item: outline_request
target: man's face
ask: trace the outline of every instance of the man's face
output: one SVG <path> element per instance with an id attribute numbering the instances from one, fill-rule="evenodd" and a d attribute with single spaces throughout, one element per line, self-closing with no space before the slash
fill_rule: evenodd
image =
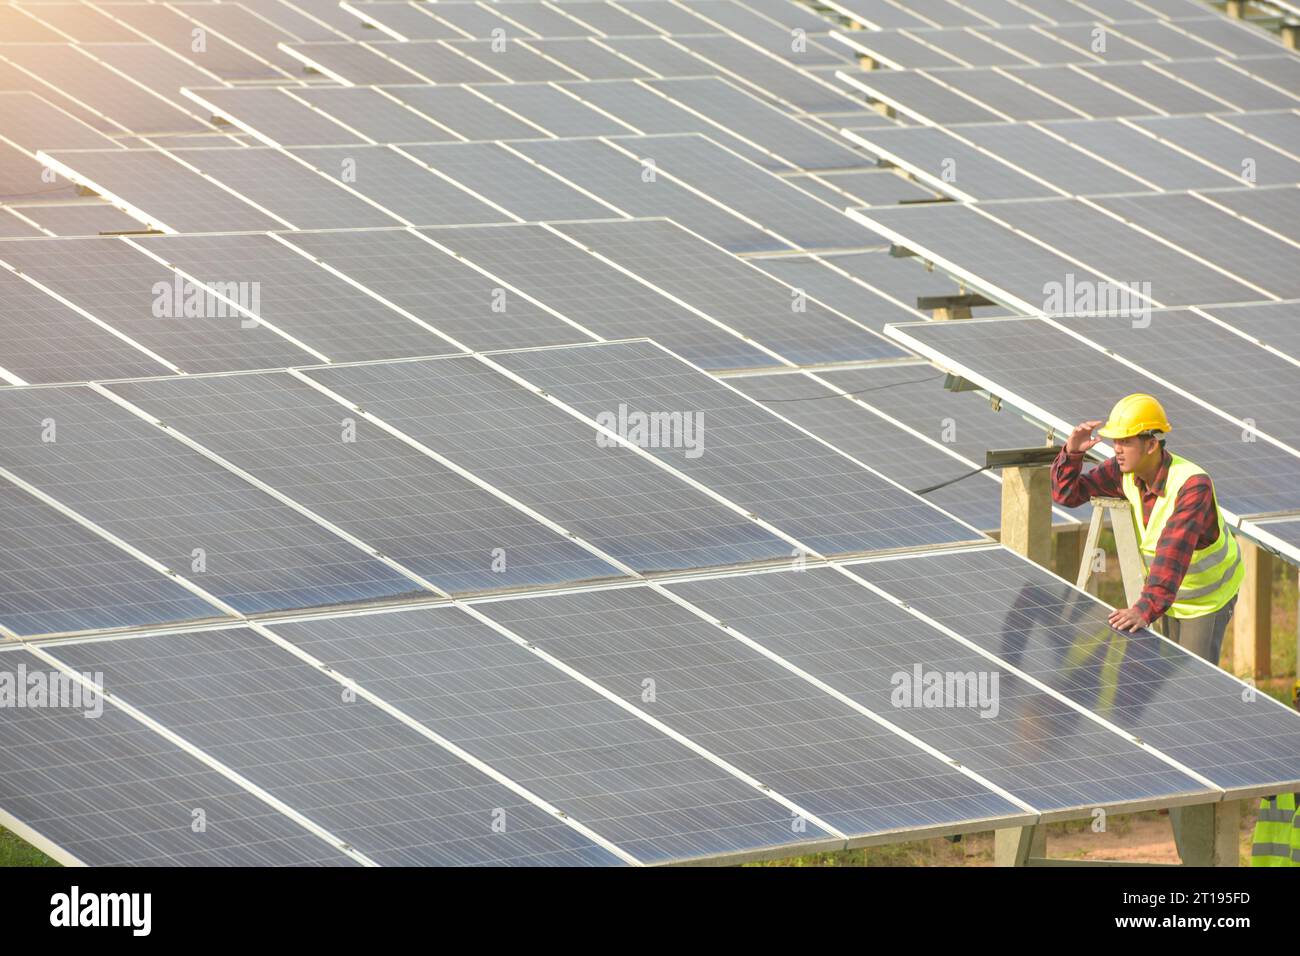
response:
<path id="1" fill-rule="evenodd" d="M 1131 473 L 1136 471 L 1146 457 L 1152 453 L 1154 449 L 1158 447 L 1158 440 L 1154 438 L 1144 438 L 1136 436 L 1128 438 L 1114 439 L 1113 444 L 1116 460 L 1122 473 Z"/>

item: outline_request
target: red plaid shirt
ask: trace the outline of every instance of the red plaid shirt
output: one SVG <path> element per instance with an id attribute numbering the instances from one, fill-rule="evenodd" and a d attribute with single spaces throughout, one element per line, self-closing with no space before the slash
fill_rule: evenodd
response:
<path id="1" fill-rule="evenodd" d="M 1212 545 L 1218 539 L 1218 520 L 1211 481 L 1207 475 L 1195 475 L 1186 480 L 1179 492 L 1174 508 L 1161 533 L 1154 558 L 1151 562 L 1142 594 L 1135 606 L 1148 624 L 1163 615 L 1174 600 L 1194 551 Z M 1121 472 L 1115 459 L 1111 458 L 1082 474 L 1083 453 L 1072 457 L 1063 448 L 1052 466 L 1053 499 L 1066 507 L 1082 505 L 1094 496 L 1124 498 Z M 1166 450 L 1151 488 L 1140 477 L 1134 476 L 1143 504 L 1143 523 L 1148 522 L 1157 499 L 1163 496 L 1172 457 Z"/>

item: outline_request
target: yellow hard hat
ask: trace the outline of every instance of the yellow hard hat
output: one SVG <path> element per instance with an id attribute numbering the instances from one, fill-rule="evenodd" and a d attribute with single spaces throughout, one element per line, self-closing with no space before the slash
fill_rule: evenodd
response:
<path id="1" fill-rule="evenodd" d="M 1115 404 L 1105 425 L 1098 430 L 1098 435 L 1107 438 L 1127 438 L 1146 432 L 1157 432 L 1168 433 L 1171 429 L 1165 411 L 1157 399 L 1146 393 L 1135 393 L 1124 397 Z"/>

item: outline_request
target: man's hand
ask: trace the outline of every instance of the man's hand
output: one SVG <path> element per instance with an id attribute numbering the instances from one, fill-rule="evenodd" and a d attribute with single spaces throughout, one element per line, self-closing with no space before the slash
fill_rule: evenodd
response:
<path id="1" fill-rule="evenodd" d="M 1109 624 L 1117 630 L 1133 632 L 1147 625 L 1145 617 L 1134 606 L 1112 611 L 1108 619 Z"/>
<path id="2" fill-rule="evenodd" d="M 1065 444 L 1067 454 L 1076 455 L 1084 453 L 1100 442 L 1100 438 L 1092 437 L 1093 430 L 1103 424 L 1103 420 L 1091 420 L 1080 424 L 1073 429 Z"/>

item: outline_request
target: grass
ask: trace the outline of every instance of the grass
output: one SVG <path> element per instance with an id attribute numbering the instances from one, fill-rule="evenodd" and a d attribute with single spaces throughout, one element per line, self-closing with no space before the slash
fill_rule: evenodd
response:
<path id="1" fill-rule="evenodd" d="M 4 828 L 0 828 L 0 867 L 25 867 L 60 866 L 57 862 Z"/>

